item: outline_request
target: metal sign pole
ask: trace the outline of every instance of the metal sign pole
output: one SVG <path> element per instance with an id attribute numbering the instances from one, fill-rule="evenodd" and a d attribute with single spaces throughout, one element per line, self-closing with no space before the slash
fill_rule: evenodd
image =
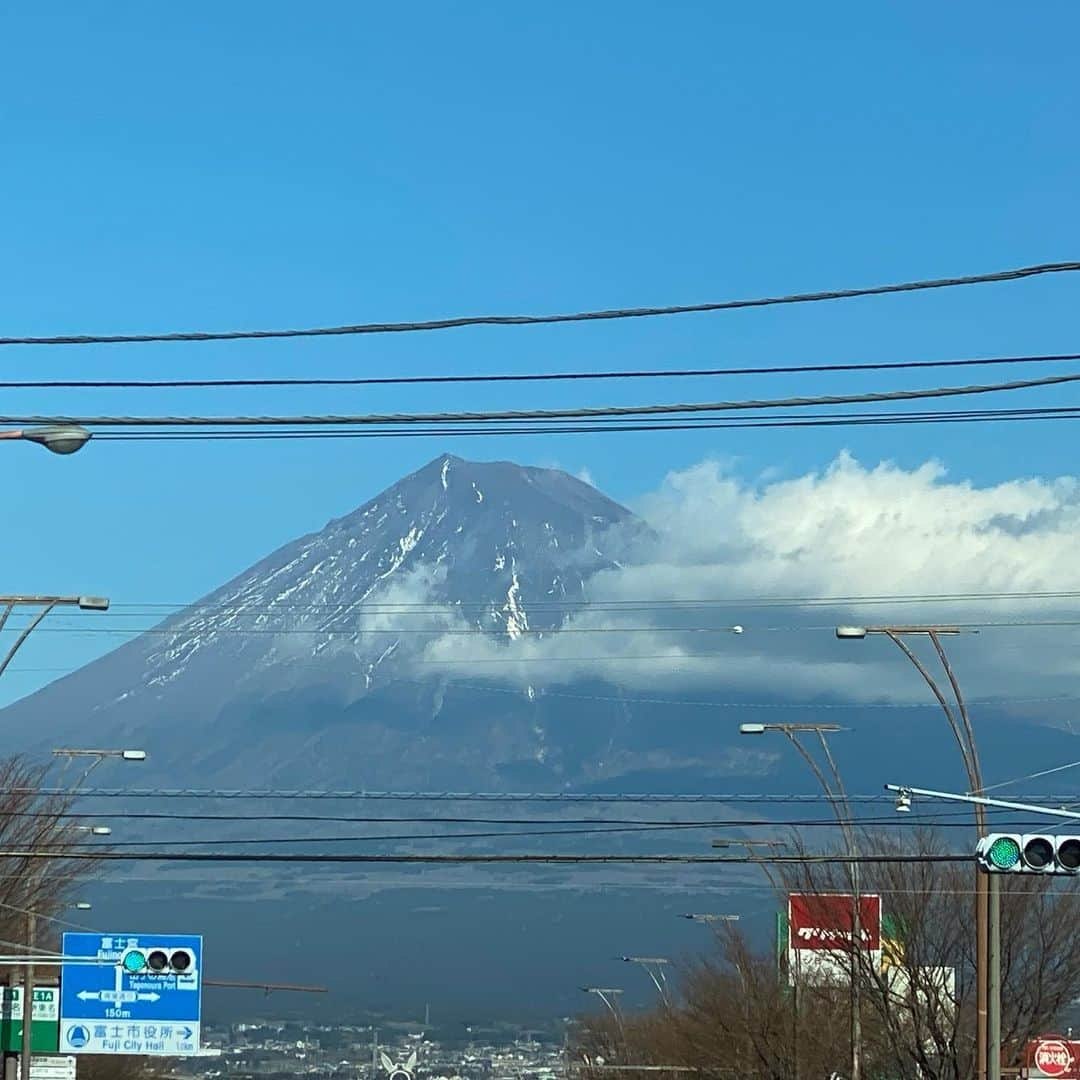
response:
<path id="1" fill-rule="evenodd" d="M 29 1080 L 32 1050 L 33 1012 L 34 970 L 32 955 L 36 947 L 36 913 L 32 908 L 27 911 L 27 934 L 28 952 L 32 958 L 24 970 L 22 994 L 22 1016 L 21 1078 Z M 32 895 L 32 902 L 36 902 L 37 890 Z M 42 874 L 38 874 L 39 884 Z M 46 864 L 42 864 L 42 870 Z"/>
<path id="2" fill-rule="evenodd" d="M 988 1080 L 1001 1080 L 1001 1035 L 1000 894 L 1001 878 L 995 874 L 986 874 L 988 893 L 988 975 L 987 1067 Z"/>

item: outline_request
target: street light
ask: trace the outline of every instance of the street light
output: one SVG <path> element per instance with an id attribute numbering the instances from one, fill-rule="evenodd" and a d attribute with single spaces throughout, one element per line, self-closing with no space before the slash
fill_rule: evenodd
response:
<path id="1" fill-rule="evenodd" d="M 45 617 L 56 607 L 77 607 L 81 610 L 94 611 L 108 611 L 109 603 L 108 598 L 84 595 L 76 596 L 8 595 L 0 595 L 0 631 L 2 631 L 11 615 L 17 607 L 30 607 L 39 609 L 19 634 L 13 644 L 0 662 L 0 676 L 4 672 L 20 648 Z"/>
<path id="2" fill-rule="evenodd" d="M 71 748 L 57 748 L 52 751 L 53 756 L 66 759 L 68 765 L 73 758 L 91 758 L 90 763 L 73 786 L 74 791 L 78 789 L 93 770 L 106 759 L 117 759 L 127 762 L 143 762 L 147 760 L 147 752 L 142 749 L 93 749 Z"/>
<path id="3" fill-rule="evenodd" d="M 49 425 L 45 426 L 0 431 L 0 439 L 31 441 L 43 446 L 53 453 L 60 455 L 70 455 L 81 449 L 92 437 L 91 432 L 78 425 Z"/>
<path id="4" fill-rule="evenodd" d="M 84 911 L 92 910 L 92 903 L 84 901 L 79 901 L 72 905 L 75 910 Z"/>
<path id="5" fill-rule="evenodd" d="M 942 636 L 954 636 L 965 632 L 978 633 L 977 629 L 970 629 L 952 625 L 920 624 L 895 624 L 876 626 L 836 626 L 835 633 L 839 640 L 862 640 L 869 636 L 886 636 L 902 651 L 919 673 L 942 709 L 959 748 L 971 792 L 978 795 L 983 789 L 981 769 L 972 723 L 957 680 L 941 640 Z M 989 885 L 984 875 L 976 873 L 976 944 L 977 1080 L 987 1080 L 990 1070 L 997 1071 L 998 1065 L 994 1049 L 988 1044 L 988 963 L 990 904 Z M 904 639 L 909 636 L 926 637 L 932 644 L 949 685 L 954 704 L 950 704 L 945 693 L 929 670 Z M 978 837 L 986 835 L 986 820 L 984 806 L 976 804 L 975 817 Z"/>
<path id="6" fill-rule="evenodd" d="M 744 1013 L 745 1043 L 744 1052 L 747 1062 L 751 1061 L 753 1041 L 750 1022 L 750 998 L 745 970 L 741 963 L 728 957 L 738 976 L 741 987 L 744 1004 Z M 693 913 L 681 916 L 700 924 L 712 926 L 715 934 L 719 937 L 719 932 L 716 928 L 716 923 L 729 924 L 738 922 L 741 917 L 737 914 Z M 721 840 L 712 842 L 714 847 L 725 847 L 741 841 Z"/>
<path id="7" fill-rule="evenodd" d="M 74 825 L 69 827 L 72 831 L 89 833 L 94 836 L 107 836 L 111 835 L 112 831 L 111 827 L 105 826 Z"/>
<path id="8" fill-rule="evenodd" d="M 741 723 L 739 729 L 741 734 L 761 734 L 772 731 L 778 731 L 786 734 L 790 732 L 797 733 L 834 733 L 849 730 L 836 724 L 800 723 Z"/>
<path id="9" fill-rule="evenodd" d="M 57 748 L 52 751 L 53 756 L 64 757 L 91 757 L 100 760 L 108 758 L 119 758 L 126 761 L 141 762 L 147 759 L 147 751 L 140 749 L 94 749 L 72 748 Z"/>
<path id="10" fill-rule="evenodd" d="M 841 725 L 806 723 L 745 723 L 740 725 L 740 734 L 759 735 L 769 732 L 778 732 L 786 737 L 804 760 L 818 781 L 832 808 L 845 841 L 849 858 L 849 879 L 852 895 L 852 941 L 850 979 L 851 1080 L 861 1080 L 862 1066 L 861 998 L 859 979 L 856 972 L 856 957 L 863 941 L 861 921 L 858 853 L 850 807 L 841 776 L 825 735 L 846 730 Z M 803 743 L 799 736 L 805 733 L 817 735 L 828 770 L 828 775 Z"/>

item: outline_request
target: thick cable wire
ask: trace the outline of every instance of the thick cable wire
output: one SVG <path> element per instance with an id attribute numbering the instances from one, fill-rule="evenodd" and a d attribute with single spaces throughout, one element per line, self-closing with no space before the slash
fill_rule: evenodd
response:
<path id="1" fill-rule="evenodd" d="M 814 864 L 849 863 L 872 864 L 950 862 L 973 862 L 971 854 L 868 855 L 855 856 L 832 854 L 787 856 L 775 855 L 753 856 L 728 856 L 613 854 L 586 855 L 556 854 L 419 854 L 317 853 L 295 852 L 284 853 L 138 852 L 109 851 L 96 854 L 75 852 L 53 852 L 46 849 L 0 851 L 0 857 L 39 860 L 65 859 L 122 862 L 290 863 L 397 864 L 559 864 L 578 865 L 601 864 L 757 864 L 764 862 L 779 864 Z"/>
<path id="2" fill-rule="evenodd" d="M 156 379 L 65 379 L 0 381 L 0 389 L 139 389 L 358 386 L 396 386 L 442 384 L 482 384 L 690 378 L 813 373 L 906 370 L 1057 363 L 1080 360 L 1080 353 L 1067 353 L 917 361 L 777 365 L 754 367 L 652 369 L 595 371 L 368 377 L 323 377 Z"/>
<path id="3" fill-rule="evenodd" d="M 708 804 L 712 803 L 753 804 L 818 804 L 831 801 L 820 792 L 807 794 L 750 792 L 705 793 L 553 792 L 403 791 L 308 789 L 196 789 L 80 788 L 78 798 L 137 799 L 257 800 L 307 800 L 318 801 L 353 800 L 422 802 L 505 803 L 533 803 Z M 1048 807 L 1076 799 L 1074 794 L 1043 794 L 1016 796 L 1016 800 L 1034 803 L 1038 799 Z M 849 794 L 846 801 L 853 803 L 892 804 L 895 796 L 884 794 Z M 70 795 L 69 788 L 35 788 L 32 793 L 43 795 Z M 27 794 L 24 789 L 0 789 L 0 794 Z"/>
<path id="4" fill-rule="evenodd" d="M 14 415 L 0 416 L 0 423 L 21 426 L 50 425 L 96 427 L 274 427 L 344 426 L 479 423 L 504 421 L 580 419 L 724 412 L 774 408 L 794 408 L 959 397 L 1050 387 L 1080 382 L 1080 373 L 1067 374 L 996 383 L 863 393 L 707 402 L 521 410 L 472 411 L 430 413 L 338 414 L 287 416 L 83 416 Z"/>
<path id="5" fill-rule="evenodd" d="M 1055 422 L 1080 419 L 1080 407 L 1063 410 L 1053 409 L 1011 410 L 990 414 L 927 413 L 863 418 L 842 415 L 828 419 L 808 419 L 732 420 L 701 423 L 690 417 L 681 422 L 675 421 L 605 425 L 597 422 L 570 427 L 524 426 L 502 429 L 485 426 L 473 429 L 408 427 L 401 429 L 349 429 L 282 431 L 255 430 L 243 431 L 181 431 L 173 430 L 139 432 L 131 431 L 98 433 L 97 441 L 190 442 L 212 442 L 369 439 L 374 438 L 456 438 L 553 435 L 604 435 L 677 431 L 784 429 L 827 427 L 848 427 L 973 424 L 1023 422 Z"/>
<path id="6" fill-rule="evenodd" d="M 155 334 L 127 334 L 0 337 L 0 345 L 65 345 L 215 341 L 418 332 L 475 326 L 514 326 L 628 319 L 816 302 L 1018 280 L 1035 276 L 1080 271 L 1080 262 L 1056 262 L 974 275 L 922 280 L 876 286 L 694 304 L 583 311 L 568 314 L 467 316 L 422 321 L 371 323 L 304 329 L 175 332 Z"/>

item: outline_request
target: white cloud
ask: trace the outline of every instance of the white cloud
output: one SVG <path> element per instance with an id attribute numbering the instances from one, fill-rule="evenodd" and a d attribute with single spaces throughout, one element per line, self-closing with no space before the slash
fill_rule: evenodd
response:
<path id="1" fill-rule="evenodd" d="M 908 597 L 922 595 L 1080 591 L 1080 486 L 1074 478 L 1019 479 L 983 487 L 949 477 L 935 461 L 908 471 L 887 462 L 869 468 L 844 454 L 825 470 L 792 479 L 742 480 L 730 465 L 709 461 L 668 476 L 659 490 L 640 499 L 635 508 L 655 529 L 624 567 L 594 576 L 588 590 L 596 606 L 568 624 L 567 632 L 506 645 L 472 634 L 448 634 L 430 642 L 423 659 L 452 673 L 522 685 L 554 686 L 591 676 L 631 690 L 707 689 L 711 692 L 901 702 L 925 700 L 925 686 L 886 642 L 838 643 L 830 630 L 838 622 L 1000 622 L 1062 617 L 1077 606 L 1075 600 L 973 600 L 960 602 L 758 606 L 737 602 L 749 598 Z M 989 629 L 951 642 L 969 697 L 1073 694 L 1080 666 L 1075 656 L 1075 630 Z M 747 628 L 742 636 L 684 629 L 737 623 Z M 709 602 L 694 612 L 659 605 L 672 600 Z"/>

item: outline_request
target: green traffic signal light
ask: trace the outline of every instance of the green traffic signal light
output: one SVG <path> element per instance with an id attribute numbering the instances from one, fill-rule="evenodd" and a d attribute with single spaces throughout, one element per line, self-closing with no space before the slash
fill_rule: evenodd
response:
<path id="1" fill-rule="evenodd" d="M 1020 846 L 1014 838 L 1007 836 L 999 836 L 991 845 L 987 854 L 988 861 L 994 868 L 1005 871 L 1013 869 L 1020 860 L 1021 854 Z"/>
<path id="2" fill-rule="evenodd" d="M 146 967 L 147 962 L 144 954 L 137 950 L 130 950 L 123 958 L 122 965 L 125 971 L 129 974 L 137 974 L 143 971 Z"/>

